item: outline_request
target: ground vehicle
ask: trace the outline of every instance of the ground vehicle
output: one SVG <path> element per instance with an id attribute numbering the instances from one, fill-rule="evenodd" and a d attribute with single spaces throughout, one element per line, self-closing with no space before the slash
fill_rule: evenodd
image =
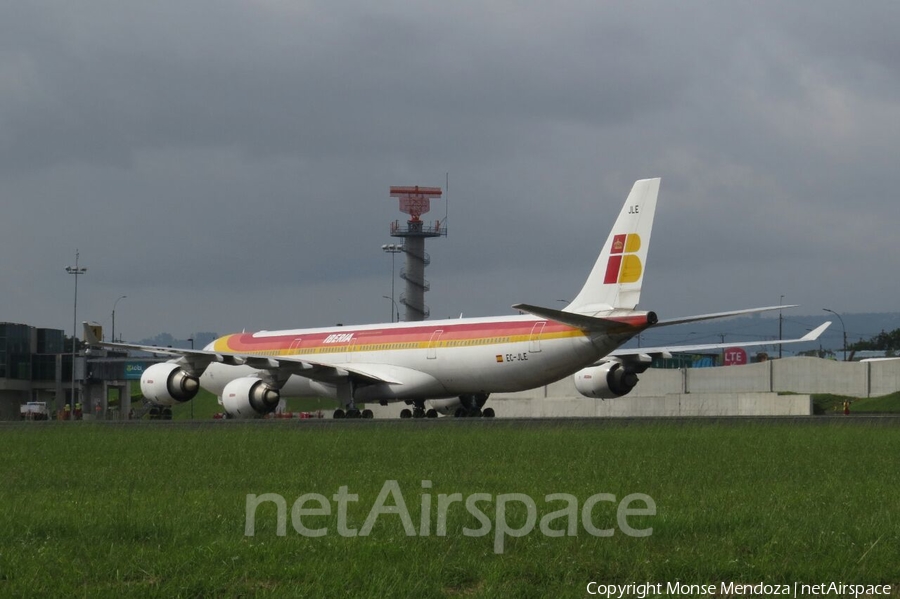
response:
<path id="1" fill-rule="evenodd" d="M 28 402 L 20 406 L 20 415 L 22 420 L 49 420 L 49 413 L 46 402 Z"/>

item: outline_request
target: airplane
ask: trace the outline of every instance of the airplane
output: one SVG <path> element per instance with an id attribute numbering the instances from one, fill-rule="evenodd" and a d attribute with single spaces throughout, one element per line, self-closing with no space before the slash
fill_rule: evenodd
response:
<path id="1" fill-rule="evenodd" d="M 402 402 L 411 407 L 401 411 L 402 418 L 445 415 L 494 417 L 494 409 L 485 406 L 490 394 L 522 391 L 543 386 L 574 374 L 576 389 L 586 397 L 605 399 L 627 395 L 655 357 L 669 352 L 814 341 L 831 323 L 827 322 L 798 340 L 625 349 L 620 346 L 645 330 L 677 324 L 794 307 L 774 306 L 660 320 L 655 312 L 636 310 L 640 297 L 660 182 L 660 178 L 636 181 L 582 289 L 562 311 L 523 303 L 511 306 L 520 313 L 506 316 L 237 333 L 219 338 L 202 349 L 190 350 L 122 343 L 102 342 L 85 327 L 88 344 L 173 356 L 172 360 L 146 367 L 140 382 L 143 395 L 156 405 L 169 406 L 194 399 L 201 386 L 215 394 L 229 418 L 258 418 L 275 411 L 282 398 L 318 396 L 334 399 L 339 405 L 332 417 L 373 418 L 371 409 L 360 410 L 356 404 Z"/>

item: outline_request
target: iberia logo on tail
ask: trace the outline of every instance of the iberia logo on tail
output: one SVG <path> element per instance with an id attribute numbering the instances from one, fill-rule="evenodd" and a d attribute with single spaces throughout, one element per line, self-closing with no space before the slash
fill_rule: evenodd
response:
<path id="1" fill-rule="evenodd" d="M 604 284 L 633 283 L 640 280 L 642 272 L 642 263 L 636 254 L 641 246 L 640 236 L 635 233 L 614 236 L 610 257 L 607 266 Z"/>

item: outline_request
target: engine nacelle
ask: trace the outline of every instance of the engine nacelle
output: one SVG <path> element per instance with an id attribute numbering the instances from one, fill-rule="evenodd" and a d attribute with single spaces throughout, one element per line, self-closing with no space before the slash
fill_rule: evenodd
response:
<path id="1" fill-rule="evenodd" d="M 488 398 L 488 394 L 484 393 L 477 393 L 464 395 L 458 397 L 441 399 L 432 399 L 428 401 L 429 405 L 439 413 L 448 416 L 455 416 L 468 415 L 476 413 L 479 415 Z"/>
<path id="2" fill-rule="evenodd" d="M 274 411 L 280 402 L 280 395 L 279 391 L 257 377 L 243 377 L 234 380 L 225 385 L 222 395 L 222 404 L 228 415 L 234 418 L 257 418 Z"/>
<path id="3" fill-rule="evenodd" d="M 429 400 L 428 404 L 440 414 L 447 416 L 451 416 L 461 407 L 461 403 L 459 399 L 454 397 L 452 398 Z"/>
<path id="4" fill-rule="evenodd" d="M 198 377 L 189 373 L 178 364 L 173 362 L 165 362 L 149 366 L 143 373 L 140 381 L 141 391 L 144 396 L 156 405 L 170 406 L 191 400 L 197 395 L 200 387 Z"/>
<path id="5" fill-rule="evenodd" d="M 638 381 L 637 373 L 625 369 L 620 362 L 607 362 L 600 365 L 583 369 L 574 375 L 575 388 L 582 394 L 587 397 L 603 399 L 609 399 L 626 395 L 634 388 Z"/>

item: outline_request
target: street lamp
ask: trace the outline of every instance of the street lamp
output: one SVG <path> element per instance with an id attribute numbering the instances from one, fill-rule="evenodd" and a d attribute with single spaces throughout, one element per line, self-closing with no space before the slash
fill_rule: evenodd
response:
<path id="1" fill-rule="evenodd" d="M 193 420 L 194 418 L 194 401 L 192 398 L 190 408 L 190 419 Z M 191 337 L 186 340 L 190 342 L 192 352 L 194 349 L 194 339 L 195 338 Z"/>
<path id="2" fill-rule="evenodd" d="M 779 341 L 781 341 L 783 337 L 782 338 L 783 324 L 783 317 L 782 312 L 783 311 L 779 310 Z M 782 358 L 782 345 L 780 342 L 778 347 L 779 353 L 779 358 Z M 779 306 L 783 305 L 784 294 L 780 296 Z"/>
<path id="3" fill-rule="evenodd" d="M 125 299 L 128 297 L 124 295 L 118 298 L 114 303 L 112 311 L 112 342 L 116 342 L 115 331 L 115 313 L 117 304 L 121 299 Z"/>
<path id="4" fill-rule="evenodd" d="M 836 312 L 830 309 L 824 308 L 822 310 L 831 313 L 838 317 L 840 321 L 842 326 L 843 336 L 843 361 L 847 361 L 847 338 L 845 326 L 841 316 Z"/>
<path id="5" fill-rule="evenodd" d="M 75 284 L 73 314 L 72 358 L 72 374 L 71 387 L 70 410 L 70 418 L 74 420 L 75 414 L 75 407 L 76 385 L 75 366 L 77 351 L 77 345 L 76 341 L 77 335 L 77 306 L 78 276 L 86 273 L 87 267 L 79 267 L 79 261 L 80 253 L 76 248 L 76 259 L 74 268 L 70 266 L 66 267 L 66 272 L 75 276 Z"/>
<path id="6" fill-rule="evenodd" d="M 382 246 L 382 250 L 386 253 L 391 253 L 392 259 L 391 295 L 392 307 L 397 304 L 394 303 L 395 291 L 395 255 L 404 251 L 403 245 L 399 244 L 386 244 Z M 391 322 L 394 322 L 394 314 L 392 310 L 391 317 Z M 397 310 L 397 320 L 399 323 L 399 310 Z"/>
<path id="7" fill-rule="evenodd" d="M 385 299 L 389 299 L 392 303 L 393 309 L 397 311 L 396 312 L 397 321 L 399 321 L 399 308 L 397 304 L 393 298 L 388 296 L 381 296 Z M 393 313 L 392 316 L 392 322 L 394 322 L 393 317 Z"/>

